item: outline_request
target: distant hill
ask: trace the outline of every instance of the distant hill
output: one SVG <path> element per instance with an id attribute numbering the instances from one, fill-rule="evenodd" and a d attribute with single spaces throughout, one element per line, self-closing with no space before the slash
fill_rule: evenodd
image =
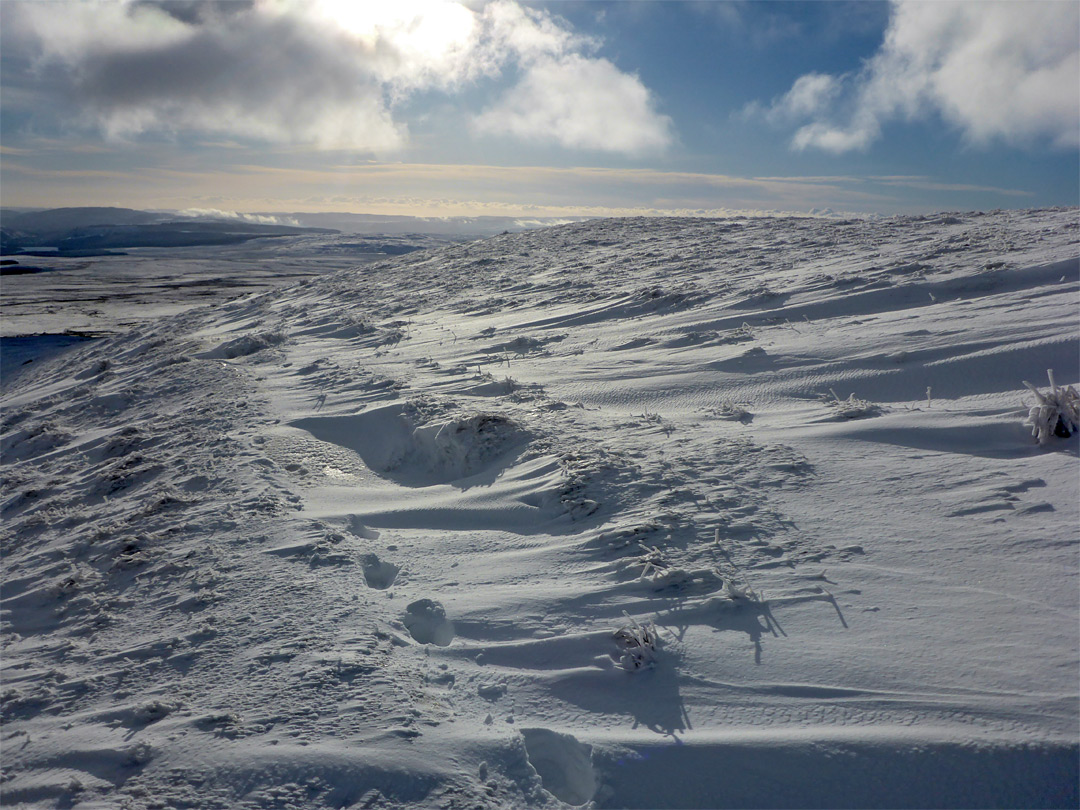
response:
<path id="1" fill-rule="evenodd" d="M 214 212 L 193 216 L 184 212 L 139 210 L 115 207 L 71 207 L 45 210 L 0 209 L 0 254 L 11 255 L 43 248 L 60 250 L 61 254 L 140 247 L 170 247 L 231 244 L 255 238 L 313 233 L 341 233 L 389 236 L 425 234 L 454 238 L 478 238 L 585 220 L 587 217 L 522 217 L 488 216 L 422 217 L 357 213 L 276 213 L 231 215 L 227 212 Z"/>
<path id="2" fill-rule="evenodd" d="M 0 223 L 5 230 L 15 230 L 42 233 L 55 233 L 83 227 L 99 225 L 136 225 L 158 222 L 165 218 L 161 215 L 139 210 L 115 207 L 67 207 L 19 214 L 12 216 L 5 216 Z"/>
<path id="3" fill-rule="evenodd" d="M 334 229 L 248 222 L 244 219 L 178 218 L 176 214 L 148 212 L 124 208 L 102 207 L 64 208 L 5 215 L 0 223 L 0 253 L 12 255 L 38 248 L 54 248 L 62 255 L 138 247 L 170 247 L 232 244 L 256 238 L 285 236 L 309 233 L 339 233 Z"/>

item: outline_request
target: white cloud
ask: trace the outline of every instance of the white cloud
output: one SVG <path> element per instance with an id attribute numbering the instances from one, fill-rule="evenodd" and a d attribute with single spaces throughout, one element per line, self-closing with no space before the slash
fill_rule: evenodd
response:
<path id="1" fill-rule="evenodd" d="M 489 54 L 481 53 L 486 35 L 479 15 L 460 3 L 446 0 L 395 0 L 391 2 L 359 2 L 355 0 L 280 0 L 275 9 L 282 20 L 301 22 L 328 33 L 335 46 L 347 50 L 381 84 L 395 94 L 403 95 L 416 90 L 453 87 L 478 76 L 497 72 L 499 65 Z"/>
<path id="2" fill-rule="evenodd" d="M 497 2 L 486 7 L 483 14 L 497 49 L 514 52 L 523 72 L 519 81 L 498 102 L 472 119 L 475 133 L 511 136 L 525 141 L 554 144 L 570 149 L 587 149 L 636 155 L 664 150 L 673 142 L 671 119 L 656 112 L 650 93 L 638 77 L 623 72 L 606 59 L 583 55 L 599 46 L 596 41 L 573 35 L 556 25 L 552 17 L 510 2 Z"/>
<path id="3" fill-rule="evenodd" d="M 523 7 L 510 0 L 500 0 L 484 7 L 482 15 L 494 44 L 500 49 L 514 53 L 522 60 L 529 60 L 547 56 L 560 57 L 568 53 L 595 48 L 599 44 L 589 38 L 578 36 L 563 28 L 549 15 L 539 11 Z"/>
<path id="4" fill-rule="evenodd" d="M 527 133 L 530 141 L 542 137 L 569 148 L 602 148 L 633 153 L 665 145 L 669 121 L 655 113 L 641 81 L 590 55 L 599 43 L 573 33 L 561 18 L 505 0 L 480 5 L 448 0 L 253 0 L 245 3 L 191 2 L 158 5 L 140 0 L 72 0 L 62 3 L 4 1 L 4 50 L 19 53 L 34 48 L 33 64 L 20 76 L 5 75 L 5 99 L 23 98 L 26 90 L 51 95 L 37 106 L 39 116 L 62 109 L 70 120 L 97 128 L 112 138 L 124 138 L 152 132 L 197 132 L 327 148 L 347 148 L 384 153 L 404 148 L 409 138 L 403 102 L 422 92 L 456 93 L 480 80 L 497 78 L 516 68 L 524 72 L 524 84 L 533 88 L 546 77 L 556 81 L 574 80 L 573 97 L 565 104 L 552 93 L 534 94 L 547 105 L 544 130 Z M 616 137 L 599 147 L 585 134 L 595 123 L 593 103 L 603 104 Z M 521 128 L 508 126 L 486 131 L 523 136 Z M 554 135 L 551 126 L 566 128 L 567 136 Z M 630 138 L 631 127 L 642 128 L 642 137 Z"/>
<path id="5" fill-rule="evenodd" d="M 865 149 L 880 136 L 882 127 L 891 120 L 921 120 L 939 116 L 958 129 L 971 144 L 985 145 L 995 141 L 1027 146 L 1044 140 L 1057 147 L 1074 148 L 1080 143 L 1080 4 L 1072 2 L 921 2 L 917 0 L 895 0 L 882 49 L 857 73 L 836 77 L 809 74 L 799 78 L 788 93 L 774 101 L 763 113 L 770 122 L 804 121 L 791 140 L 794 149 L 816 148 L 837 153 Z"/>
<path id="6" fill-rule="evenodd" d="M 841 92 L 842 82 L 829 74 L 811 73 L 798 78 L 790 90 L 776 102 L 772 106 L 766 113 L 766 117 L 772 122 L 782 122 L 788 119 L 799 119 L 812 115 L 817 111 L 832 104 Z"/>
<path id="7" fill-rule="evenodd" d="M 858 125 L 847 127 L 836 127 L 819 121 L 800 127 L 792 139 L 792 147 L 799 151 L 812 147 L 837 154 L 855 150 L 865 151 L 878 136 L 880 132 L 876 119 L 871 118 L 860 121 Z"/>
<path id="8" fill-rule="evenodd" d="M 475 119 L 475 128 L 481 132 L 510 134 L 524 140 L 557 143 L 561 146 L 633 154 L 662 150 L 672 142 L 672 125 L 670 119 L 654 111 L 648 91 L 638 78 L 621 72 L 610 61 L 570 55 L 560 60 L 544 58 L 529 66 L 520 82 L 495 106 L 487 110 Z"/>
<path id="9" fill-rule="evenodd" d="M 299 226 L 299 222 L 294 218 L 260 214 L 243 213 L 235 211 L 210 208 L 189 208 L 176 212 L 179 216 L 203 219 L 236 219 L 256 224 Z"/>

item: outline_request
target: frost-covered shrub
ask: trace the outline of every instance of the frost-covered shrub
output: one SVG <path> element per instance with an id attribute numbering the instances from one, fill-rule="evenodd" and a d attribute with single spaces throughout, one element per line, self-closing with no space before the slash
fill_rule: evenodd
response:
<path id="1" fill-rule="evenodd" d="M 829 389 L 833 399 L 823 398 L 833 408 L 837 419 L 852 419 L 872 417 L 880 415 L 882 411 L 880 406 L 869 401 L 857 398 L 853 393 L 846 399 L 841 399 L 834 390 Z"/>
<path id="2" fill-rule="evenodd" d="M 749 584 L 742 586 L 737 585 L 728 578 L 724 583 L 724 592 L 728 599 L 738 602 L 746 602 L 759 603 L 764 601 L 761 595 L 756 592 Z"/>
<path id="3" fill-rule="evenodd" d="M 641 625 L 624 611 L 628 624 L 615 632 L 614 636 L 623 648 L 620 658 L 620 663 L 627 671 L 634 671 L 652 666 L 656 663 L 658 637 L 655 625 L 650 622 Z"/>
<path id="4" fill-rule="evenodd" d="M 1044 394 L 1028 381 L 1024 381 L 1024 385 L 1032 391 L 1036 398 L 1036 403 L 1030 407 L 1025 423 L 1032 428 L 1032 433 L 1040 445 L 1047 443 L 1051 435 L 1067 439 L 1080 428 L 1080 395 L 1072 385 L 1062 388 L 1056 385 L 1052 369 L 1047 371 L 1051 391 Z"/>
<path id="5" fill-rule="evenodd" d="M 639 578 L 644 579 L 655 578 L 660 575 L 668 568 L 668 564 L 659 548 L 638 543 L 643 553 L 625 560 L 627 566 L 631 567 L 642 566 Z"/>
<path id="6" fill-rule="evenodd" d="M 753 419 L 753 414 L 744 407 L 732 401 L 727 400 L 723 400 L 717 407 L 708 409 L 706 412 L 711 415 L 718 418 L 729 421 L 736 421 L 747 423 Z"/>

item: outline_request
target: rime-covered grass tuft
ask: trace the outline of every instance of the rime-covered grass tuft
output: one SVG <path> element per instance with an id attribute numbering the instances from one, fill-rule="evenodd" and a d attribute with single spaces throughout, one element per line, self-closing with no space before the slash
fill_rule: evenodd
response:
<path id="1" fill-rule="evenodd" d="M 655 665 L 657 658 L 658 634 L 654 623 L 648 622 L 641 624 L 631 617 L 624 611 L 628 624 L 616 631 L 614 636 L 623 649 L 620 659 L 621 666 L 628 671 L 635 671 Z"/>
<path id="2" fill-rule="evenodd" d="M 864 418 L 879 416 L 882 412 L 881 406 L 866 400 L 857 398 L 853 393 L 846 399 L 841 399 L 834 390 L 830 388 L 831 400 L 827 397 L 822 397 L 834 410 L 836 419 L 841 420 Z"/>
<path id="3" fill-rule="evenodd" d="M 1048 369 L 1047 373 L 1051 389 L 1044 395 L 1030 382 L 1024 380 L 1024 385 L 1032 391 L 1036 398 L 1036 403 L 1030 407 L 1025 424 L 1031 427 L 1033 436 L 1041 446 L 1046 444 L 1052 435 L 1061 438 L 1069 438 L 1080 428 L 1080 395 L 1073 386 L 1060 387 L 1056 384 L 1052 369 Z"/>

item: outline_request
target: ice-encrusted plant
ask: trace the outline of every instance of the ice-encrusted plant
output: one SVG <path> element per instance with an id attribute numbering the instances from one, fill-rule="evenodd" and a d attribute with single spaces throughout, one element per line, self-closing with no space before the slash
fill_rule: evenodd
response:
<path id="1" fill-rule="evenodd" d="M 729 421 L 750 422 L 753 418 L 753 414 L 744 407 L 730 400 L 722 400 L 717 407 L 711 408 L 705 412 L 715 417 Z"/>
<path id="2" fill-rule="evenodd" d="M 823 398 L 834 410 L 838 419 L 852 419 L 870 417 L 880 415 L 882 411 L 880 406 L 869 401 L 857 398 L 853 393 L 846 399 L 841 399 L 834 390 L 830 388 L 831 400 L 827 397 Z"/>
<path id="3" fill-rule="evenodd" d="M 1047 443 L 1051 435 L 1067 439 L 1080 428 L 1080 395 L 1073 386 L 1060 387 L 1056 384 L 1052 369 L 1047 369 L 1050 390 L 1044 395 L 1037 387 L 1025 380 L 1024 384 L 1036 396 L 1036 403 L 1030 407 L 1025 424 L 1031 427 L 1033 436 L 1040 445 Z"/>
<path id="4" fill-rule="evenodd" d="M 742 586 L 737 585 L 729 579 L 724 580 L 724 592 L 726 597 L 731 600 L 737 602 L 748 602 L 759 603 L 764 602 L 764 597 L 753 589 L 749 584 Z"/>
<path id="5" fill-rule="evenodd" d="M 625 567 L 642 567 L 638 578 L 645 579 L 654 579 L 665 572 L 669 565 L 660 549 L 654 546 L 649 546 L 639 542 L 638 544 L 643 553 L 625 560 Z"/>
<path id="6" fill-rule="evenodd" d="M 646 406 L 642 415 L 636 417 L 650 424 L 660 424 L 664 421 L 659 413 L 650 412 Z"/>
<path id="7" fill-rule="evenodd" d="M 634 671 L 653 666 L 656 662 L 658 651 L 658 635 L 654 622 L 639 623 L 624 611 L 622 612 L 628 623 L 614 633 L 614 637 L 623 649 L 619 659 L 622 667 L 628 671 Z"/>

